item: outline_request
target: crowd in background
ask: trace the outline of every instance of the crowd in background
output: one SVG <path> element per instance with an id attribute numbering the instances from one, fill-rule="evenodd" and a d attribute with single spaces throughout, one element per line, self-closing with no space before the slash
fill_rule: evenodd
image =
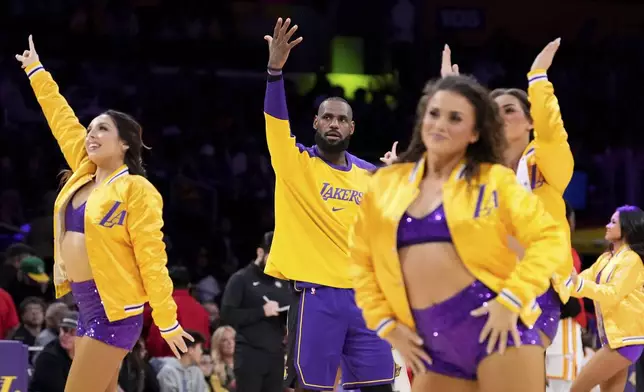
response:
<path id="1" fill-rule="evenodd" d="M 417 3 L 404 0 L 373 3 L 371 18 L 353 18 L 358 7 L 336 1 L 186 1 L 178 3 L 160 0 L 112 1 L 10 0 L 0 6 L 0 251 L 13 243 L 27 243 L 6 249 L 0 285 L 12 296 L 0 295 L 0 339 L 11 334 L 33 347 L 45 347 L 43 336 L 58 342 L 56 347 L 39 355 L 64 355 L 75 318 L 70 307 L 54 304 L 51 285 L 29 279 L 39 266 L 35 255 L 47 271 L 53 265 L 53 206 L 64 162 L 25 77 L 13 55 L 25 46 L 28 33 L 33 34 L 42 59 L 83 124 L 109 107 L 133 114 L 143 124 L 145 144 L 151 147 L 144 157 L 150 180 L 164 196 L 164 232 L 171 266 L 185 266 L 182 282 L 175 281 L 177 298 L 202 311 L 207 326 L 188 327 L 204 338 L 201 345 L 213 355 L 201 355 L 195 347 L 189 360 L 200 366 L 209 385 L 234 391 L 231 357 L 235 331 L 218 325 L 218 300 L 229 276 L 252 260 L 260 236 L 273 228 L 273 175 L 265 142 L 262 109 L 264 90 L 263 70 L 267 52 L 262 36 L 271 30 L 274 17 L 288 8 L 306 39 L 284 72 L 317 72 L 317 82 L 312 90 L 299 94 L 294 83 L 287 84 L 291 126 L 301 143 L 313 143 L 312 120 L 321 97 L 346 94 L 341 87 L 332 85 L 325 77 L 332 61 L 329 38 L 340 34 L 364 36 L 366 73 L 394 73 L 396 82 L 379 89 L 360 89 L 350 99 L 357 128 L 349 149 L 374 163 L 398 139 L 403 149 L 410 134 L 416 101 L 424 81 L 438 75 L 441 49 L 447 41 L 462 72 L 471 73 L 490 87 L 527 87 L 525 75 L 540 47 L 522 44 L 504 31 L 495 32 L 487 42 L 474 45 L 460 39 L 456 32 L 440 31 L 429 40 L 417 35 Z M 639 87 L 643 85 L 644 41 L 642 34 L 597 36 L 591 20 L 576 36 L 565 36 L 549 77 L 555 85 L 578 172 L 587 174 L 586 207 L 577 211 L 580 226 L 601 222 L 618 204 L 644 204 L 641 182 L 644 168 L 643 124 L 637 115 L 642 108 Z M 154 339 L 146 336 L 124 362 L 121 389 L 139 391 L 142 374 L 156 374 L 162 366 L 142 359 L 156 356 Z M 544 34 L 543 44 L 553 38 Z M 220 381 L 209 383 L 212 374 Z M 17 319 L 9 315 L 15 307 Z"/>

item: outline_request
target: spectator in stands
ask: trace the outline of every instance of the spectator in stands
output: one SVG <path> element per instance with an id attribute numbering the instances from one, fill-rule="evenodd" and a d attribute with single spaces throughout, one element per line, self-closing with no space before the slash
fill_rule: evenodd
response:
<path id="1" fill-rule="evenodd" d="M 188 270 L 182 266 L 170 267 L 169 273 L 174 289 L 172 296 L 177 306 L 177 319 L 179 323 L 185 329 L 195 330 L 204 336 L 209 336 L 209 328 L 210 324 L 208 312 L 189 294 L 190 280 L 190 275 Z M 144 314 L 144 331 L 148 330 L 146 343 L 148 351 L 151 357 L 170 357 L 174 355 L 170 348 L 162 337 L 157 326 L 152 322 L 151 313 L 151 308 L 147 305 Z M 209 345 L 207 341 L 203 346 L 208 349 Z"/>
<path id="2" fill-rule="evenodd" d="M 5 339 L 8 335 L 12 333 L 15 328 L 19 325 L 19 321 L 16 309 L 13 300 L 8 292 L 1 288 L 0 289 L 0 340 Z"/>
<path id="3" fill-rule="evenodd" d="M 70 310 L 66 304 L 62 302 L 53 302 L 47 308 L 45 314 L 45 328 L 40 333 L 36 339 L 35 346 L 40 347 L 44 347 L 59 336 L 60 324 L 63 318 Z M 40 353 L 36 352 L 33 358 L 34 364 L 39 354 Z"/>
<path id="4" fill-rule="evenodd" d="M 188 348 L 187 352 L 181 354 L 180 360 L 174 357 L 167 358 L 164 365 L 159 372 L 157 376 L 161 392 L 205 392 L 208 388 L 203 374 L 199 366 L 200 361 L 203 354 L 203 348 L 205 341 L 204 337 L 197 331 L 185 330 L 193 337 L 194 341 L 185 341 Z"/>
<path id="5" fill-rule="evenodd" d="M 34 372 L 28 392 L 63 392 L 71 366 L 74 355 L 74 348 L 77 326 L 78 328 L 78 313 L 74 311 L 68 311 L 64 316 L 60 324 L 59 335 L 45 347 L 35 363 Z"/>
<path id="6" fill-rule="evenodd" d="M 10 337 L 9 340 L 17 340 L 30 347 L 35 346 L 36 339 L 39 335 L 43 327 L 45 310 L 46 306 L 43 300 L 37 297 L 28 297 L 21 302 L 19 312 L 20 310 L 20 323 L 18 327 Z"/>
<path id="7" fill-rule="evenodd" d="M 5 259 L 0 271 L 0 287 L 6 289 L 11 285 L 12 285 L 17 278 L 20 264 L 23 259 L 27 257 L 36 255 L 35 250 L 29 246 L 22 243 L 17 243 L 8 247 L 5 252 Z"/>
<path id="8" fill-rule="evenodd" d="M 218 379 L 214 374 L 214 363 L 211 355 L 209 351 L 204 351 L 200 361 L 199 366 L 204 376 L 208 388 L 207 391 L 210 392 L 224 392 L 226 391 L 221 385 Z"/>
<path id="9" fill-rule="evenodd" d="M 45 272 L 45 265 L 43 260 L 35 256 L 29 256 L 22 259 L 19 264 L 19 268 L 15 279 L 5 288 L 12 296 L 16 304 L 20 304 L 26 297 L 38 297 L 46 299 L 51 299 L 51 295 L 47 291 L 50 279 Z"/>
<path id="10" fill-rule="evenodd" d="M 218 328 L 213 334 L 211 340 L 211 353 L 214 368 L 213 373 L 213 380 L 210 382 L 216 392 L 220 387 L 230 392 L 236 391 L 236 380 L 234 372 L 234 357 L 236 332 L 231 326 L 223 326 Z"/>
<path id="11" fill-rule="evenodd" d="M 148 354 L 143 339 L 139 339 L 131 352 L 127 354 L 123 361 L 120 371 L 118 384 L 123 392 L 160 392 L 160 387 L 155 373 L 149 362 Z"/>
<path id="12" fill-rule="evenodd" d="M 209 315 L 210 327 L 210 333 L 207 335 L 210 336 L 220 325 L 220 310 L 218 306 L 215 302 L 205 302 L 201 304 L 205 308 Z"/>

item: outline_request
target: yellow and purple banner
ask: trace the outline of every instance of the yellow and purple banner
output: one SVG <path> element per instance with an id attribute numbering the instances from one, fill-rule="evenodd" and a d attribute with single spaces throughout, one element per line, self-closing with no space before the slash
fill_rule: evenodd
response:
<path id="1" fill-rule="evenodd" d="M 28 392 L 28 357 L 29 359 L 28 347 L 20 342 L 14 341 L 0 340 L 0 392 Z"/>

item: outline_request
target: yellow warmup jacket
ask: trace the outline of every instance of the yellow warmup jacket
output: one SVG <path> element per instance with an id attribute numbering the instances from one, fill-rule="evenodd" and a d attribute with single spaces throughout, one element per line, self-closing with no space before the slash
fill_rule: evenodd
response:
<path id="1" fill-rule="evenodd" d="M 610 348 L 615 349 L 626 346 L 644 344 L 644 265 L 640 256 L 626 246 L 623 246 L 613 254 L 609 252 L 602 254 L 594 264 L 580 274 L 572 295 L 579 298 L 584 297 L 595 300 L 598 324 L 603 326 L 600 330 L 600 334 L 605 333 Z M 601 275 L 598 284 L 596 279 L 598 275 Z"/>
<path id="2" fill-rule="evenodd" d="M 462 174 L 464 165 L 457 167 L 443 187 L 443 206 L 454 246 L 462 261 L 473 276 L 499 294 L 497 300 L 506 307 L 520 314 L 522 321 L 531 327 L 542 312 L 534 299 L 547 290 L 550 277 L 570 250 L 565 234 L 545 210 L 539 199 L 521 187 L 513 171 L 500 165 L 483 164 L 478 177 L 469 184 Z M 376 172 L 363 198 L 359 215 L 350 235 L 351 268 L 357 304 L 361 308 L 368 327 L 385 336 L 399 322 L 411 328 L 415 328 L 403 281 L 396 241 L 399 221 L 410 204 L 417 196 L 425 168 L 424 158 L 417 163 L 394 164 Z M 509 236 L 516 238 L 526 250 L 522 261 L 517 263 L 515 254 L 507 246 Z"/>
<path id="3" fill-rule="evenodd" d="M 533 120 L 534 134 L 534 139 L 526 148 L 519 163 L 517 177 L 520 183 L 528 190 L 532 191 L 542 202 L 546 210 L 560 226 L 566 237 L 570 244 L 570 228 L 566 216 L 563 195 L 573 175 L 574 161 L 570 147 L 567 141 L 567 134 L 563 123 L 559 106 L 552 83 L 547 80 L 546 70 L 535 70 L 528 74 L 529 85 L 528 93 L 531 104 L 531 116 Z M 553 286 L 564 303 L 568 301 L 572 287 L 571 273 L 574 267 L 571 252 L 568 252 L 553 275 L 552 280 Z"/>
<path id="4" fill-rule="evenodd" d="M 123 165 L 102 183 L 95 188 L 87 201 L 85 212 L 85 239 L 92 273 L 108 319 L 114 321 L 142 313 L 146 302 L 151 303 L 153 319 L 165 337 L 173 336 L 183 332 L 177 321 L 176 305 L 172 297 L 173 287 L 166 267 L 167 259 L 162 231 L 162 197 L 152 184 L 143 176 L 129 175 L 127 166 Z M 86 129 L 82 126 L 51 76 L 40 63 L 35 63 L 25 69 L 39 104 L 73 174 L 61 189 L 54 206 L 54 282 L 58 299 L 71 291 L 65 270 L 65 263 L 60 254 L 60 248 L 65 226 L 65 210 L 76 191 L 93 179 L 97 167 L 88 158 L 85 147 Z"/>

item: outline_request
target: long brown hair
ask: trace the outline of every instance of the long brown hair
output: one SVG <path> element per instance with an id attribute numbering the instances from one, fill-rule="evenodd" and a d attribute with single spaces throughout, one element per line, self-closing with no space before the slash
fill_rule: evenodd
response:
<path id="1" fill-rule="evenodd" d="M 471 77 L 463 75 L 455 75 L 428 82 L 424 88 L 416 109 L 416 120 L 411 140 L 407 150 L 400 154 L 397 160 L 398 163 L 411 162 L 417 162 L 426 151 L 426 147 L 422 140 L 422 124 L 429 101 L 434 94 L 439 91 L 448 91 L 456 93 L 467 99 L 474 106 L 475 116 L 475 131 L 479 133 L 479 139 L 467 147 L 465 155 L 466 159 L 466 166 L 464 172 L 465 178 L 469 181 L 478 174 L 481 163 L 503 163 L 503 152 L 507 144 L 503 130 L 503 122 L 500 116 L 496 102 L 491 98 L 488 90 L 477 82 Z"/>
<path id="2" fill-rule="evenodd" d="M 142 155 L 142 149 L 151 149 L 143 143 L 142 136 L 142 126 L 131 116 L 122 112 L 110 109 L 101 114 L 109 116 L 115 123 L 119 137 L 129 148 L 125 152 L 124 162 L 127 166 L 130 174 L 146 176 L 146 171 L 143 164 Z M 64 185 L 73 173 L 68 169 L 61 172 L 60 186 Z"/>

